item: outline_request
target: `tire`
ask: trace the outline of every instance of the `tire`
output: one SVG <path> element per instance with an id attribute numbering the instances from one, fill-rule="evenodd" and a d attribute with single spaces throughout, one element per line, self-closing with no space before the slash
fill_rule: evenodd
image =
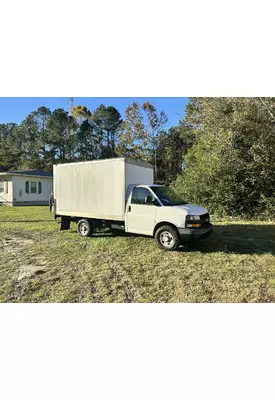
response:
<path id="1" fill-rule="evenodd" d="M 92 225 L 90 221 L 85 219 L 82 219 L 78 221 L 77 230 L 78 234 L 83 237 L 89 237 L 92 235 L 93 231 Z"/>
<path id="2" fill-rule="evenodd" d="M 175 250 L 179 247 L 180 241 L 180 239 L 178 233 L 176 229 L 169 225 L 164 225 L 160 227 L 156 230 L 155 236 L 155 240 L 159 248 L 166 251 L 171 251 Z"/>

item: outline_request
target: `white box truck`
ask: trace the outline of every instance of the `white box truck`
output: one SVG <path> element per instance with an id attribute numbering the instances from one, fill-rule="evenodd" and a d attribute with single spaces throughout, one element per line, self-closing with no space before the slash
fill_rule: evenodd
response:
<path id="1" fill-rule="evenodd" d="M 186 240 L 208 236 L 212 231 L 212 227 L 207 209 L 196 205 L 188 204 L 180 198 L 168 187 L 153 184 L 153 169 L 152 165 L 139 161 L 126 158 L 114 158 L 116 159 L 99 160 L 55 165 L 53 172 L 53 193 L 50 199 L 50 207 L 54 218 L 61 217 L 61 230 L 69 229 L 71 221 L 77 222 L 77 230 L 80 236 L 91 236 L 95 230 L 105 227 L 124 230 L 130 233 L 140 234 L 154 237 L 159 247 L 164 250 L 176 250 L 181 242 Z"/>

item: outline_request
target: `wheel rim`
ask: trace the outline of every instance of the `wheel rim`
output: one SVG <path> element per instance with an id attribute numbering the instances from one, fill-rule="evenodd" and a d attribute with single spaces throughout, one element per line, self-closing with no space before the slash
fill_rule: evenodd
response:
<path id="1" fill-rule="evenodd" d="M 87 234 L 88 230 L 88 228 L 85 223 L 81 223 L 79 229 L 79 230 L 81 234 L 81 235 L 85 236 Z"/>
<path id="2" fill-rule="evenodd" d="M 165 231 L 160 234 L 160 241 L 162 245 L 168 248 L 172 247 L 174 244 L 174 238 L 172 234 L 168 231 Z"/>

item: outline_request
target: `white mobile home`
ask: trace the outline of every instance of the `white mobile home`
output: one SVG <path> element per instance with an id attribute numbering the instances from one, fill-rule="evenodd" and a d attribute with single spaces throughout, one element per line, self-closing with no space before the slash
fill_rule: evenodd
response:
<path id="1" fill-rule="evenodd" d="M 52 184 L 53 180 L 52 173 L 38 170 L 27 170 L 23 171 L 18 171 L 0 172 L 0 205 L 8 205 L 12 206 L 21 205 L 48 205 L 49 196 L 52 190 Z"/>

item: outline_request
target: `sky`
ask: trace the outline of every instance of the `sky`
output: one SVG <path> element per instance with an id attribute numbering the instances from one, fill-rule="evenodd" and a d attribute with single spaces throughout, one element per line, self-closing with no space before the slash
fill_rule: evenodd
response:
<path id="1" fill-rule="evenodd" d="M 177 125 L 178 121 L 184 116 L 185 107 L 189 98 L 179 97 L 113 97 L 102 98 L 96 97 L 75 97 L 73 100 L 73 105 L 83 105 L 92 111 L 101 104 L 108 106 L 113 106 L 117 108 L 123 118 L 126 107 L 134 101 L 141 103 L 146 100 L 150 101 L 155 106 L 159 112 L 164 111 L 168 117 L 167 129 L 172 126 Z M 0 98 L 0 123 L 10 123 L 8 122 L 20 123 L 30 112 L 35 111 L 38 107 L 43 106 L 47 107 L 52 111 L 57 108 L 67 109 L 68 98 L 64 97 L 5 97 Z"/>

